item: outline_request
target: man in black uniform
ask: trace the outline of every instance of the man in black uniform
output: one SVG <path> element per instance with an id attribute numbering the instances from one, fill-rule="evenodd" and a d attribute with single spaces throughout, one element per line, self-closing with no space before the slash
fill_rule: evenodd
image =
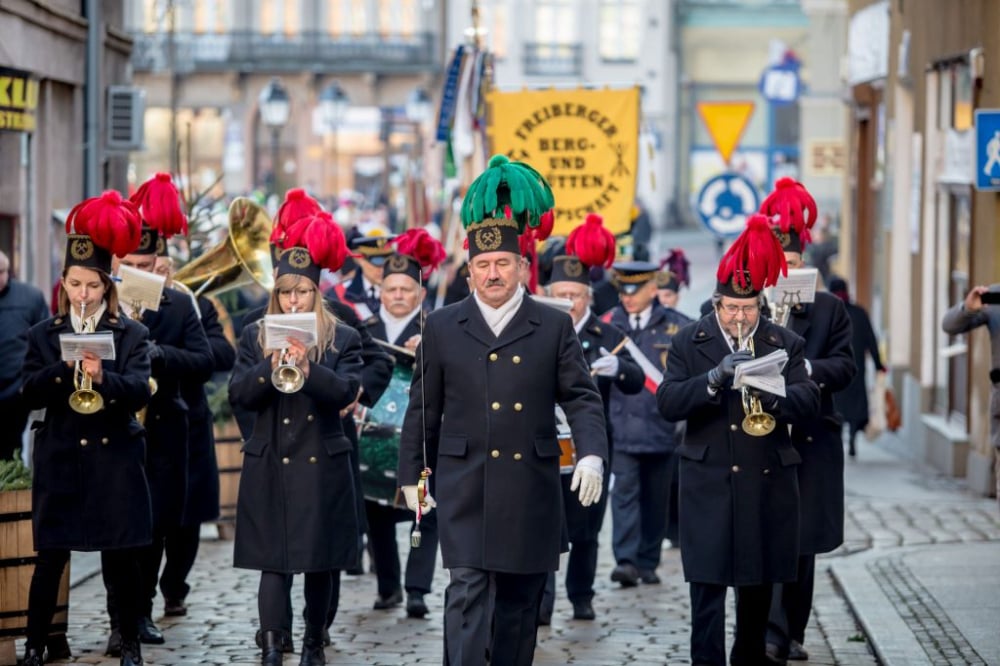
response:
<path id="1" fill-rule="evenodd" d="M 807 374 L 820 389 L 820 412 L 811 421 L 792 427 L 792 441 L 802 459 L 798 469 L 801 526 L 797 580 L 775 585 L 768 624 L 767 657 L 775 663 L 785 663 L 785 659 L 806 660 L 809 655 L 802 646 L 812 603 L 816 554 L 833 551 L 842 543 L 844 530 L 844 457 L 842 439 L 842 421 L 834 406 L 833 395 L 849 385 L 856 371 L 851 345 L 852 337 L 851 321 L 841 300 L 828 292 L 816 292 L 814 303 L 788 304 L 787 313 L 778 308 L 775 321 L 803 337 Z M 790 178 L 781 178 L 760 209 L 772 219 L 789 269 L 804 269 L 803 253 L 809 238 L 808 230 L 815 221 L 815 202 L 803 186 Z"/>
<path id="2" fill-rule="evenodd" d="M 787 425 L 810 421 L 819 409 L 819 391 L 807 375 L 801 337 L 760 317 L 760 291 L 775 282 L 784 263 L 781 247 L 766 217 L 756 214 L 720 263 L 714 312 L 684 327 L 674 336 L 665 378 L 657 392 L 658 407 L 667 420 L 688 420 L 685 441 L 676 449 L 680 459 L 680 542 L 685 579 L 689 582 L 692 608 L 691 661 L 697 665 L 725 666 L 725 599 L 728 586 L 737 587 L 736 634 L 730 657 L 733 666 L 764 664 L 766 624 L 773 583 L 795 580 L 799 539 L 799 495 L 796 468 L 801 459 L 791 442 Z M 737 367 L 755 356 L 762 357 L 782 349 L 789 356 L 781 371 L 785 396 L 732 389 Z M 762 411 L 774 418 L 769 432 Z M 747 411 L 756 415 L 750 424 L 744 420 Z"/>
<path id="3" fill-rule="evenodd" d="M 375 314 L 381 308 L 380 289 L 383 276 L 383 269 L 386 259 L 394 252 L 391 244 L 392 236 L 365 236 L 359 235 L 350 240 L 349 246 L 358 256 L 354 257 L 359 269 L 341 294 L 342 299 L 353 306 L 362 322 Z"/>
<path id="4" fill-rule="evenodd" d="M 398 478 L 410 509 L 423 512 L 435 506 L 431 497 L 419 498 L 419 479 L 432 469 L 440 514 L 438 523 L 443 565 L 450 570 L 445 613 L 445 664 L 532 664 L 536 639 L 539 602 L 548 572 L 557 570 L 563 543 L 562 489 L 555 407 L 564 409 L 576 446 L 578 458 L 571 487 L 586 507 L 600 498 L 607 446 L 602 404 L 569 317 L 528 297 L 519 283 L 523 262 L 517 240 L 526 225 L 539 226 L 540 216 L 554 204 L 549 186 L 533 168 L 498 155 L 468 189 L 461 216 L 468 235 L 472 295 L 458 303 L 433 312 L 426 318 L 401 439 Z"/>
<path id="5" fill-rule="evenodd" d="M 610 459 L 613 448 L 613 433 L 608 415 L 610 391 L 613 385 L 624 394 L 633 395 L 641 391 L 644 384 L 643 371 L 623 347 L 625 335 L 617 326 L 601 322 L 591 311 L 592 294 L 589 269 L 577 256 L 565 254 L 553 258 L 550 279 L 547 289 L 550 296 L 570 300 L 572 304 L 570 315 L 592 374 L 596 379 L 604 407 Z M 604 518 L 607 502 L 606 493 L 595 505 L 582 507 L 570 491 L 570 475 L 565 473 L 561 476 L 566 526 L 571 546 L 565 578 L 567 596 L 573 607 L 573 619 L 592 620 L 597 616 L 592 605 L 598 550 L 598 537 Z M 556 576 L 554 572 L 548 577 L 540 611 L 540 624 L 550 624 L 554 604 Z M 604 484 L 608 484 L 611 464 L 605 470 Z"/>

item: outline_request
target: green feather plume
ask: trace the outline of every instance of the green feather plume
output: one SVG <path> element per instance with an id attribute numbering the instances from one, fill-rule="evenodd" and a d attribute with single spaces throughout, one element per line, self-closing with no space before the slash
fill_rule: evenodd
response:
<path id="1" fill-rule="evenodd" d="M 524 162 L 511 162 L 505 155 L 495 155 L 490 159 L 487 170 L 474 180 L 467 192 L 461 208 L 460 215 L 464 228 L 487 218 L 504 217 L 504 207 L 508 205 L 523 234 L 525 225 L 536 227 L 540 224 L 541 215 L 554 207 L 554 197 L 550 186 L 537 170 Z"/>

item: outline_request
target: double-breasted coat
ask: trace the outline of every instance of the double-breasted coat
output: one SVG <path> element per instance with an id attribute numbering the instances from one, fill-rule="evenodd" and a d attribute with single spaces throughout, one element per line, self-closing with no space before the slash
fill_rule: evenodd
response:
<path id="1" fill-rule="evenodd" d="M 71 410 L 68 401 L 74 389 L 74 369 L 61 360 L 60 335 L 74 333 L 69 316 L 56 316 L 33 326 L 28 333 L 28 347 L 23 369 L 23 394 L 30 409 L 46 409 L 44 421 L 36 429 L 33 454 L 32 512 L 35 548 L 92 551 L 144 546 L 151 542 L 151 503 L 144 467 L 145 446 L 144 430 L 134 416 L 150 399 L 149 386 L 148 332 L 143 326 L 112 313 L 105 313 L 95 330 L 113 334 L 117 358 L 102 362 L 102 383 L 92 386 L 104 399 L 104 409 L 86 416 Z"/>
<path id="2" fill-rule="evenodd" d="M 244 458 L 238 496 L 234 557 L 235 567 L 282 573 L 318 572 L 355 567 L 359 556 L 359 517 L 351 453 L 354 446 L 345 433 L 339 411 L 354 401 L 360 385 L 361 351 L 358 333 L 348 326 L 336 325 L 333 350 L 327 349 L 319 362 L 312 362 L 302 390 L 289 394 L 281 393 L 271 384 L 271 358 L 265 357 L 258 341 L 259 321 L 243 329 L 238 356 L 229 385 L 230 402 L 257 414 L 252 433 L 243 445 Z"/>
<path id="3" fill-rule="evenodd" d="M 146 468 L 153 505 L 154 525 L 157 529 L 180 525 L 184 515 L 188 483 L 189 433 L 189 407 L 180 394 L 181 381 L 204 383 L 211 377 L 214 361 L 209 342 L 191 299 L 187 294 L 171 288 L 164 288 L 158 311 L 144 311 L 139 321 L 147 327 L 151 343 L 159 347 L 160 353 L 153 356 L 150 372 L 157 383 L 157 390 L 150 400 L 145 419 L 147 434 Z"/>
<path id="4" fill-rule="evenodd" d="M 835 409 L 833 394 L 847 387 L 856 371 L 851 345 L 852 334 L 851 323 L 842 301 L 828 292 L 816 292 L 815 303 L 796 306 L 790 312 L 786 327 L 804 338 L 804 355 L 811 369 L 810 377 L 820 390 L 820 410 L 816 418 L 792 427 L 792 441 L 803 460 L 798 467 L 801 524 L 800 531 L 800 554 L 813 554 L 830 552 L 842 544 L 844 528 L 844 454 L 842 436 L 842 419 Z"/>
<path id="5" fill-rule="evenodd" d="M 219 474 L 215 451 L 213 424 L 214 416 L 209 407 L 205 391 L 205 381 L 182 379 L 180 384 L 181 396 L 189 410 L 188 470 L 187 489 L 183 525 L 194 525 L 213 520 L 219 516 Z M 211 300 L 203 296 L 197 296 L 197 302 L 200 314 L 200 321 L 208 340 L 214 361 L 212 372 L 229 372 L 235 363 L 236 349 L 226 337 L 215 306 Z"/>
<path id="6" fill-rule="evenodd" d="M 819 390 L 806 374 L 801 337 L 762 318 L 753 337 L 757 357 L 785 348 L 789 358 L 783 371 L 787 394 L 772 413 L 778 421 L 773 432 L 763 437 L 748 436 L 741 428 L 744 412 L 740 390 L 722 389 L 712 396 L 708 389 L 707 373 L 731 352 L 714 312 L 683 328 L 674 336 L 664 381 L 656 391 L 659 410 L 669 420 L 687 419 L 686 438 L 676 451 L 680 458 L 680 536 L 682 563 L 687 581 L 732 586 L 756 585 L 796 580 L 799 549 L 799 496 L 797 470 L 801 457 L 792 445 L 787 426 L 816 418 L 819 410 Z"/>
<path id="7" fill-rule="evenodd" d="M 425 435 L 428 461 L 434 475 L 441 549 L 445 568 L 464 567 L 518 574 L 554 572 L 565 544 L 555 405 L 563 406 L 579 456 L 596 455 L 607 461 L 607 442 L 601 398 L 587 368 L 570 316 L 526 297 L 498 338 L 485 322 L 473 295 L 459 302 L 427 315 L 402 433 L 398 477 L 400 485 L 415 485 L 424 466 L 423 449 Z"/>

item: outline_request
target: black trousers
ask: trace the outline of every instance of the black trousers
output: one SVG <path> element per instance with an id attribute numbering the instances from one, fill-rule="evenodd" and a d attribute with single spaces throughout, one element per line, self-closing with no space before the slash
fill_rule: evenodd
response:
<path id="1" fill-rule="evenodd" d="M 721 585 L 693 582 L 689 584 L 692 610 L 691 659 L 693 666 L 726 666 L 725 647 L 725 604 L 728 587 Z M 734 666 L 757 666 L 766 663 L 765 650 L 765 636 L 772 585 L 765 585 L 736 587 L 736 620 L 735 639 L 730 655 L 730 663 Z"/>
<path id="2" fill-rule="evenodd" d="M 164 534 L 161 528 L 154 526 L 152 541 L 150 545 L 137 548 L 136 553 L 139 570 L 139 583 L 137 592 L 139 601 L 138 610 L 139 617 L 151 618 L 153 603 L 157 593 L 157 582 L 164 549 Z M 107 593 L 107 609 L 112 629 L 118 628 L 120 610 L 118 606 L 118 595 L 113 583 L 114 572 L 109 570 L 102 557 L 102 575 Z"/>
<path id="3" fill-rule="evenodd" d="M 22 448 L 23 441 L 22 437 L 27 423 L 29 412 L 20 393 L 15 392 L 11 397 L 0 400 L 0 411 L 4 416 L 4 427 L 0 429 L 0 460 L 11 460 L 15 449 Z"/>
<path id="4" fill-rule="evenodd" d="M 798 581 L 774 585 L 767 629 L 767 643 L 777 646 L 779 656 L 787 656 L 790 642 L 804 643 L 804 634 L 811 612 L 815 578 L 815 555 L 800 555 L 798 562 Z"/>
<path id="5" fill-rule="evenodd" d="M 532 664 L 536 642 L 538 609 L 547 574 L 510 574 L 463 567 L 450 569 L 451 578 L 445 596 L 444 638 L 446 666 L 461 666 L 487 663 L 487 649 L 491 666 L 526 666 Z"/>
<path id="6" fill-rule="evenodd" d="M 258 596 L 258 607 L 261 631 L 291 631 L 290 590 L 293 575 L 271 572 L 261 572 Z M 313 626 L 324 626 L 328 616 L 333 578 L 329 572 L 304 573 L 305 579 L 304 589 L 306 620 L 307 624 Z M 339 589 L 339 575 L 337 579 Z"/>
<path id="7" fill-rule="evenodd" d="M 438 545 L 437 512 L 432 511 L 422 517 L 420 528 L 421 536 L 421 547 L 410 548 L 406 563 L 405 582 L 401 580 L 401 568 L 396 533 L 396 523 L 403 521 L 414 523 L 412 512 L 404 511 L 370 501 L 365 501 L 370 551 L 376 570 L 378 595 L 384 598 L 390 596 L 404 585 L 407 592 L 426 594 L 430 592 L 434 573 Z"/>
<path id="8" fill-rule="evenodd" d="M 44 549 L 38 552 L 38 560 L 30 583 L 26 646 L 43 652 L 56 605 L 60 580 L 70 555 L 68 550 L 56 549 L 50 550 Z M 116 621 L 123 639 L 127 641 L 137 640 L 138 634 L 137 624 L 140 601 L 139 570 L 139 548 L 130 548 L 102 551 L 101 556 L 103 571 L 116 600 L 117 612 Z"/>
<path id="9" fill-rule="evenodd" d="M 190 586 L 186 581 L 196 559 L 200 543 L 200 524 L 173 527 L 166 530 L 164 540 L 165 563 L 159 578 L 159 587 L 165 599 L 183 601 L 186 597 L 190 590 Z"/>
<path id="10" fill-rule="evenodd" d="M 333 624 L 339 607 L 339 596 L 341 581 L 341 570 L 333 570 L 329 572 L 330 582 L 330 591 L 327 606 L 325 625 L 328 629 Z M 293 575 L 281 574 L 284 578 L 283 598 L 284 609 L 277 621 L 277 627 L 290 635 L 292 631 L 293 617 L 291 602 L 291 589 L 293 582 Z M 307 596 L 304 611 L 304 617 L 310 617 L 309 598 Z"/>
<path id="11" fill-rule="evenodd" d="M 666 534 L 669 513 L 671 468 L 670 461 L 672 454 L 634 454 L 615 452 L 611 467 L 615 477 L 615 486 L 611 494 L 613 551 L 618 564 L 631 563 L 642 571 L 654 571 L 660 563 L 662 544 Z"/>

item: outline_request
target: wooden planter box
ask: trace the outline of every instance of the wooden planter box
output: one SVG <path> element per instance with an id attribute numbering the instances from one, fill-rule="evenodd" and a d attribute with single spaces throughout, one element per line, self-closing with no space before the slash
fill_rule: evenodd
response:
<path id="1" fill-rule="evenodd" d="M 214 424 L 215 449 L 220 479 L 220 515 L 218 523 L 220 538 L 231 538 L 235 523 L 238 491 L 243 459 L 241 448 L 243 442 L 235 419 L 230 418 L 227 422 Z"/>
<path id="2" fill-rule="evenodd" d="M 17 664 L 15 640 L 25 635 L 30 584 L 37 558 L 33 545 L 31 514 L 31 490 L 26 490 L 0 492 L 0 665 L 7 666 Z M 60 583 L 58 599 L 50 634 L 50 641 L 65 646 L 68 615 L 68 600 L 70 568 L 68 563 Z"/>

